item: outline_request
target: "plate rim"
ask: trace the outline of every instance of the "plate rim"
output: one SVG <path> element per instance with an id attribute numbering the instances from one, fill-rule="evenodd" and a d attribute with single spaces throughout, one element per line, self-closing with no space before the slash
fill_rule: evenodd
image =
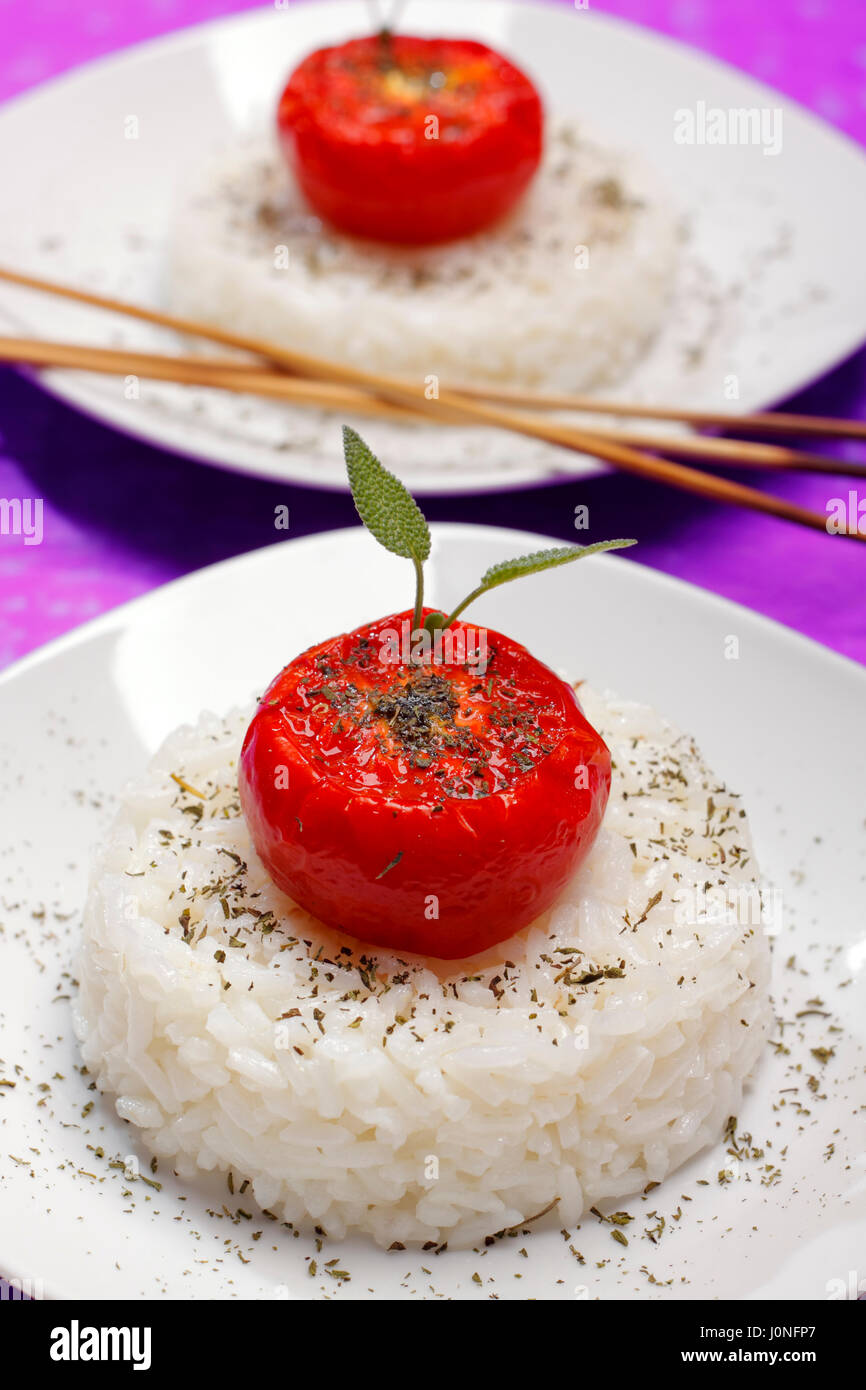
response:
<path id="1" fill-rule="evenodd" d="M 287 547 L 310 548 L 336 541 L 338 537 L 360 536 L 366 531 L 362 523 L 353 526 L 333 528 L 275 542 L 236 554 L 171 579 L 109 609 L 26 653 L 0 671 L 0 689 L 40 665 L 114 629 L 127 627 L 131 616 L 150 603 L 165 601 L 183 586 L 205 583 L 211 574 L 254 563 L 267 553 Z M 601 554 L 591 557 L 597 566 L 638 565 L 662 591 L 682 592 L 693 602 L 700 602 L 723 611 L 742 616 L 776 639 L 800 648 L 813 659 L 828 659 L 842 674 L 847 673 L 866 683 L 866 666 L 783 623 L 734 600 L 638 560 L 612 554 Z M 433 521 L 428 524 L 434 541 L 439 537 L 470 540 L 473 532 L 486 538 L 498 537 L 523 546 L 543 540 L 559 547 L 562 539 L 545 533 L 473 522 Z"/>
<path id="2" fill-rule="evenodd" d="M 97 70 L 151 56 L 151 51 L 183 46 L 205 31 L 273 22 L 274 10 L 252 7 L 190 24 L 110 50 L 46 78 L 0 102 L 0 121 L 11 111 L 38 100 L 45 94 L 86 79 Z M 796 109 L 799 115 L 824 134 L 833 136 L 866 163 L 866 149 L 853 137 L 800 102 L 738 66 L 683 39 L 622 16 L 588 8 L 578 21 L 602 29 L 618 29 L 640 35 L 643 40 L 662 48 L 671 48 L 691 56 L 694 60 L 727 73 Z M 562 0 L 472 0 L 472 3 L 533 12 L 541 8 L 561 15 L 566 8 Z M 291 10 L 339 11 L 358 7 L 358 0 L 291 0 Z M 456 8 L 463 0 L 449 0 Z"/>

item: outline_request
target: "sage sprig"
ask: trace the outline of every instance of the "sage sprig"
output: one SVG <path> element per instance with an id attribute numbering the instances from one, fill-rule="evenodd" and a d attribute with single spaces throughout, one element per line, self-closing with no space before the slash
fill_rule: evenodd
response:
<path id="1" fill-rule="evenodd" d="M 431 541 L 428 525 L 417 503 L 402 483 L 384 467 L 354 429 L 343 426 L 343 444 L 350 486 L 357 511 L 364 525 L 385 548 L 401 557 L 411 559 L 415 568 L 416 584 L 413 631 L 420 629 L 423 606 L 423 561 L 429 557 Z M 478 586 L 447 615 L 438 612 L 428 615 L 424 626 L 431 630 L 447 628 L 477 598 L 496 587 L 521 577 L 563 565 L 591 554 L 629 547 L 637 543 L 635 539 L 615 539 L 582 546 L 553 547 L 497 563 L 485 572 Z"/>
<path id="2" fill-rule="evenodd" d="M 431 540 L 428 525 L 417 503 L 402 483 L 384 467 L 355 430 L 348 426 L 343 426 L 343 445 L 350 486 L 357 511 L 363 523 L 381 545 L 396 555 L 412 560 L 416 574 L 416 595 L 413 628 L 420 628 L 423 603 L 423 562 L 429 557 Z"/>

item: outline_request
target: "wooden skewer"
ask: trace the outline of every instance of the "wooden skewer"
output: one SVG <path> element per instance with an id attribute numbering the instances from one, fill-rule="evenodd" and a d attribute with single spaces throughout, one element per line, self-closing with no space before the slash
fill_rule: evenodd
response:
<path id="1" fill-rule="evenodd" d="M 581 395 L 532 392 L 501 388 L 462 387 L 456 389 L 456 394 L 478 400 L 492 400 L 515 408 L 573 411 L 632 418 L 665 420 L 701 426 L 719 426 L 747 431 L 866 440 L 866 422 L 779 412 L 765 412 L 739 416 L 726 413 L 662 405 L 607 400 Z M 305 375 L 317 373 L 302 369 L 300 362 L 314 363 L 317 359 L 294 353 L 271 342 L 78 288 L 0 266 L 0 280 L 155 324 L 189 336 L 195 336 L 247 351 Z M 341 379 L 359 381 L 361 376 L 373 376 L 347 367 Z"/>
<path id="2" fill-rule="evenodd" d="M 154 379 L 260 395 L 298 405 L 337 411 L 348 411 L 383 418 L 418 421 L 415 409 L 397 406 L 358 389 L 291 376 L 260 363 L 236 358 L 215 358 L 192 354 L 179 356 L 14 338 L 0 338 L 0 360 L 121 375 L 138 375 Z M 758 442 L 723 439 L 707 436 L 661 434 L 639 429 L 624 431 L 592 425 L 586 431 L 601 439 L 623 440 L 646 449 L 731 466 L 763 467 L 771 469 L 809 471 L 866 478 L 866 465 Z M 454 421 L 444 410 L 431 418 L 440 424 Z"/>
<path id="3" fill-rule="evenodd" d="M 654 481 L 663 482 L 706 498 L 742 506 L 826 532 L 827 518 L 796 504 L 733 481 L 700 471 L 666 459 L 653 456 L 619 442 L 567 427 L 544 425 L 539 427 L 533 416 L 522 415 L 512 411 L 505 412 L 499 407 L 483 407 L 476 417 L 494 425 L 507 422 L 507 427 L 517 432 L 553 442 L 605 459 L 623 470 Z M 855 533 L 850 533 L 854 539 L 866 540 Z"/>
<path id="4" fill-rule="evenodd" d="M 746 441 L 692 434 L 674 435 L 638 429 L 623 431 L 604 429 L 591 425 L 592 432 L 607 438 L 625 438 L 644 448 L 699 460 L 722 467 L 737 466 L 784 471 L 814 472 L 862 478 L 866 478 L 866 464 L 755 441 Z"/>
<path id="5" fill-rule="evenodd" d="M 221 362 L 195 355 L 180 357 L 15 338 L 0 338 L 0 360 L 37 366 L 58 367 L 124 376 L 132 375 L 187 385 L 209 387 L 264 396 L 289 403 L 317 407 L 327 410 L 345 410 L 418 422 L 417 412 L 408 407 L 392 405 L 362 390 L 280 373 L 257 370 L 255 365 Z"/>
<path id="6" fill-rule="evenodd" d="M 420 412 L 430 415 L 440 423 L 468 418 L 517 431 L 604 459 L 640 476 L 668 483 L 705 497 L 745 506 L 819 530 L 826 530 L 826 519 L 802 507 L 751 488 L 622 446 L 619 442 L 566 426 L 545 425 L 532 415 L 524 416 L 478 402 L 458 401 L 456 408 L 440 401 L 425 402 L 427 411 L 419 411 L 420 402 L 413 398 L 407 406 L 398 394 L 397 401 L 382 400 L 356 387 L 272 374 L 222 366 L 217 372 L 189 357 L 181 365 L 158 354 L 133 354 L 116 350 L 37 342 L 29 344 L 29 359 L 40 365 L 56 365 L 128 375 L 132 365 L 140 375 L 207 386 L 218 385 L 242 392 L 250 391 L 329 409 L 357 410 L 362 413 L 417 419 Z M 15 361 L 27 360 L 28 340 L 8 339 L 0 344 L 0 359 Z"/>
<path id="7" fill-rule="evenodd" d="M 187 335 L 204 337 L 273 361 L 301 376 L 365 389 L 398 406 L 407 406 L 427 415 L 441 413 L 505 429 L 598 457 L 628 472 L 714 500 L 737 505 L 826 532 L 826 518 L 799 505 L 724 478 L 716 477 L 668 460 L 657 458 L 629 445 L 568 426 L 538 420 L 538 415 L 521 413 L 463 395 L 451 389 L 440 389 L 438 398 L 429 400 L 422 385 L 386 374 L 327 360 L 260 339 L 88 292 L 0 269 L 0 279 L 56 294 L 161 325 Z M 854 539 L 866 540 L 857 533 L 850 533 Z"/>
<path id="8" fill-rule="evenodd" d="M 866 440 L 866 421 L 772 411 L 740 415 L 679 407 L 607 400 L 580 395 L 528 392 L 503 389 L 495 391 L 495 400 L 505 404 L 542 410 L 567 410 L 642 419 L 650 419 L 771 434 L 783 434 L 861 440 Z M 494 399 L 485 388 L 463 387 L 460 391 L 467 396 Z"/>

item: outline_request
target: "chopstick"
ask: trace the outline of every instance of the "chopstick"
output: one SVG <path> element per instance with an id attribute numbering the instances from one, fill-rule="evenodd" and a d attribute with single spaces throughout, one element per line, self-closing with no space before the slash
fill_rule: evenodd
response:
<path id="1" fill-rule="evenodd" d="M 722 467 L 737 466 L 785 471 L 815 472 L 862 478 L 866 478 L 866 464 L 755 441 L 745 441 L 701 435 L 681 435 L 661 434 L 650 431 L 628 429 L 625 437 L 642 447 L 654 451 L 662 451 L 686 458 L 693 458 Z M 590 429 L 602 437 L 623 437 L 623 432 L 598 428 L 594 424 Z"/>
<path id="2" fill-rule="evenodd" d="M 58 367 L 122 376 L 132 375 L 179 384 L 212 387 L 267 397 L 329 410 L 341 409 L 417 421 L 417 413 L 409 407 L 391 406 L 362 390 L 261 369 L 258 364 L 222 361 L 196 356 L 174 356 L 35 340 L 0 337 L 0 361 L 37 366 Z"/>
<path id="3" fill-rule="evenodd" d="M 569 426 L 538 420 L 537 416 L 503 408 L 450 389 L 440 389 L 438 397 L 430 401 L 423 385 L 390 375 L 324 359 L 254 337 L 25 274 L 0 267 L 0 279 L 164 326 L 189 336 L 197 336 L 238 348 L 274 362 L 303 377 L 366 390 L 392 404 L 428 415 L 442 413 L 512 431 L 603 459 L 624 471 L 716 501 L 739 505 L 826 533 L 826 518 L 800 505 L 666 459 L 658 458 L 615 440 Z M 866 540 L 856 532 L 845 532 L 855 539 Z M 594 410 L 604 409 L 596 401 Z"/>
<path id="4" fill-rule="evenodd" d="M 261 394 L 290 402 L 384 417 L 417 420 L 421 414 L 414 401 L 408 405 L 383 399 L 352 386 L 263 372 L 243 365 L 214 364 L 210 359 L 167 358 L 159 354 L 139 353 L 17 339 L 0 340 L 0 360 L 69 367 L 126 375 L 133 373 L 146 377 Z M 455 410 L 447 405 L 430 413 L 439 424 L 469 418 L 507 428 L 599 457 L 641 477 L 667 483 L 706 498 L 740 505 L 826 532 L 826 519 L 792 502 L 622 445 L 613 435 L 605 436 L 565 426 L 543 425 L 535 418 L 470 402 Z"/>
<path id="5" fill-rule="evenodd" d="M 375 417 L 418 421 L 417 412 L 409 407 L 398 407 L 359 389 L 287 375 L 256 361 L 188 355 L 170 355 L 25 339 L 0 337 L 0 361 L 5 361 L 121 375 L 137 375 L 148 378 L 259 395 L 292 404 L 371 415 Z M 592 424 L 586 431 L 601 439 L 622 440 L 647 449 L 722 465 L 819 472 L 866 478 L 866 465 L 758 442 L 724 439 L 712 436 L 674 435 L 636 429 L 626 432 Z M 444 410 L 431 418 L 445 424 L 454 419 Z"/>
<path id="6" fill-rule="evenodd" d="M 773 411 L 740 415 L 679 407 L 607 400 L 580 395 L 529 392 L 498 388 L 495 399 L 505 404 L 543 410 L 564 410 L 684 423 L 699 426 L 720 427 L 752 432 L 859 440 L 866 440 L 866 422 L 832 417 L 806 415 Z M 463 387 L 460 392 L 471 397 L 494 398 L 485 388 Z"/>
<path id="7" fill-rule="evenodd" d="M 596 398 L 583 395 L 530 392 L 503 388 L 463 387 L 451 389 L 470 400 L 491 400 L 511 407 L 542 410 L 559 410 L 686 423 L 698 426 L 735 428 L 747 432 L 762 432 L 866 440 L 866 421 L 778 412 L 762 412 L 739 416 L 728 413 Z M 310 374 L 299 365 L 303 361 L 324 366 L 321 360 L 288 351 L 277 344 L 111 297 L 0 266 L 0 280 L 145 321 L 184 334 L 239 348 L 303 374 Z M 371 378 L 376 375 L 345 367 L 339 379 L 359 383 L 362 377 Z"/>

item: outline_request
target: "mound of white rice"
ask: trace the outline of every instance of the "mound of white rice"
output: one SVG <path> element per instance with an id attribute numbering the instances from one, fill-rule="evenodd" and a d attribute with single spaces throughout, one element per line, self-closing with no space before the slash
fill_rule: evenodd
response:
<path id="1" fill-rule="evenodd" d="M 543 164 L 526 198 L 508 220 L 477 236 L 434 248 L 409 249 L 361 242 L 332 231 L 311 214 L 269 138 L 244 142 L 206 176 L 175 219 L 168 269 L 168 298 L 173 311 L 319 355 L 374 369 L 395 371 L 420 381 L 439 376 L 444 384 L 469 382 L 574 390 L 618 381 L 640 355 L 665 315 L 677 260 L 677 218 L 652 177 L 632 160 L 583 139 L 570 124 L 550 132 Z"/>
<path id="2" fill-rule="evenodd" d="M 588 1205 L 657 1183 L 702 1147 L 719 1141 L 767 1035 L 769 956 L 767 936 L 743 902 L 756 896 L 757 873 L 744 811 L 707 768 L 694 744 L 645 707 L 599 696 L 583 685 L 579 691 L 587 715 L 608 741 L 616 766 L 606 821 L 587 862 L 557 905 L 522 933 L 470 962 L 436 962 L 375 952 L 323 928 L 271 885 L 252 847 L 237 802 L 236 762 L 250 710 L 180 729 L 163 746 L 145 779 L 130 790 L 94 871 L 85 917 L 76 1026 L 86 1064 L 151 1150 L 185 1177 L 216 1168 L 249 1180 L 260 1205 L 287 1221 L 320 1224 L 333 1236 L 361 1230 L 382 1244 L 436 1241 L 467 1246 L 535 1214 L 557 1198 L 556 1223 L 570 1225 Z"/>

